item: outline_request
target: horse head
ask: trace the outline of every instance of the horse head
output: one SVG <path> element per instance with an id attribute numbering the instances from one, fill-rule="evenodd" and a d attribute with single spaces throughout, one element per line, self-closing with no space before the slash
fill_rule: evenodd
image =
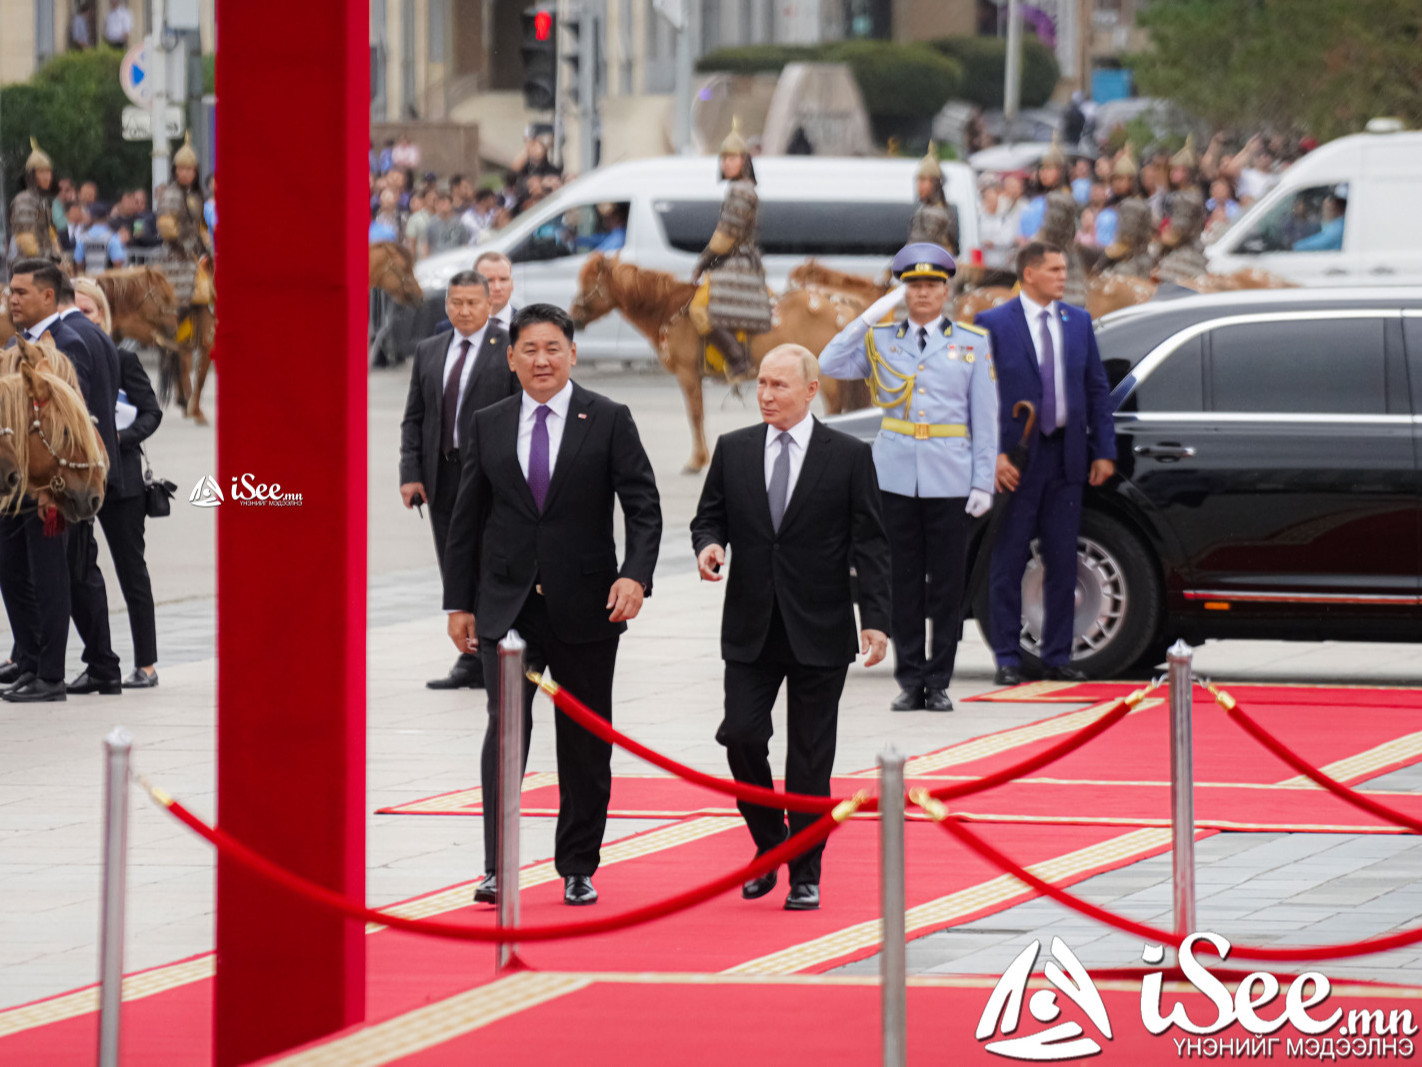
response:
<path id="1" fill-rule="evenodd" d="M 19 339 L 19 370 L 29 410 L 27 478 L 31 492 L 45 505 L 53 505 L 69 523 L 94 519 L 103 501 L 108 458 L 92 418 L 77 388 L 68 383 L 62 370 L 67 364 L 46 333 L 37 343 Z"/>
<path id="2" fill-rule="evenodd" d="M 402 305 L 417 307 L 423 302 L 424 294 L 415 277 L 413 256 L 407 248 L 395 242 L 378 242 L 370 246 L 369 257 L 369 287 L 386 292 Z"/>
<path id="3" fill-rule="evenodd" d="M 610 313 L 617 305 L 610 291 L 609 281 L 612 273 L 613 262 L 601 253 L 592 252 L 579 272 L 577 293 L 568 310 L 575 326 L 580 329 Z"/>
<path id="4" fill-rule="evenodd" d="M 8 512 L 16 510 L 28 486 L 30 412 L 25 382 L 19 374 L 0 376 L 0 511 Z"/>

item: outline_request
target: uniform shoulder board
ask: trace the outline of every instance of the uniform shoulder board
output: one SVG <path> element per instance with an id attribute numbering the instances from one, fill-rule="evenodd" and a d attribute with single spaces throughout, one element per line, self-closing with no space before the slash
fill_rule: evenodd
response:
<path id="1" fill-rule="evenodd" d="M 956 328 L 962 329 L 981 336 L 988 336 L 988 331 L 981 327 L 959 321 L 954 324 Z"/>

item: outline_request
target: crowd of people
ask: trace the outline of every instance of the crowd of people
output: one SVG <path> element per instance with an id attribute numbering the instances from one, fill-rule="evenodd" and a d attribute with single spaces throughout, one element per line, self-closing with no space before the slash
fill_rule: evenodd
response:
<path id="1" fill-rule="evenodd" d="M 1047 195 L 1059 189 L 1069 192 L 1078 210 L 1074 241 L 1083 248 L 1105 251 L 1118 244 L 1121 202 L 1130 199 L 1142 200 L 1149 208 L 1150 229 L 1159 237 L 1168 231 L 1176 203 L 1200 214 L 1199 239 L 1203 246 L 1215 241 L 1243 211 L 1270 191 L 1290 165 L 1317 145 L 1313 138 L 1254 135 L 1233 151 L 1224 133 L 1214 134 L 1203 152 L 1197 152 L 1193 135 L 1174 153 L 1158 143 L 1139 153 L 1130 142 L 1094 157 L 1072 154 L 1056 143 L 1033 169 L 983 173 L 979 178 L 981 239 L 985 265 L 1009 269 L 1019 249 L 1040 233 Z M 1346 190 L 1339 190 L 1330 216 L 1299 221 L 1298 241 L 1317 237 L 1319 248 L 1341 237 L 1341 226 L 1326 226 L 1346 210 Z"/>

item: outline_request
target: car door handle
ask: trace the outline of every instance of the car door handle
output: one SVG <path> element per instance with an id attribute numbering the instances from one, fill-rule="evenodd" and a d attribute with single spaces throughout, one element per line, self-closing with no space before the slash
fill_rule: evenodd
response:
<path id="1" fill-rule="evenodd" d="M 1133 448 L 1134 454 L 1146 458 L 1153 458 L 1163 462 L 1172 462 L 1195 456 L 1197 451 L 1194 447 L 1170 442 L 1166 442 L 1153 445 L 1138 445 Z"/>
<path id="2" fill-rule="evenodd" d="M 1326 276 L 1343 276 L 1349 273 L 1346 269 L 1340 268 L 1331 268 L 1322 272 Z"/>
<path id="3" fill-rule="evenodd" d="M 1391 275 L 1396 273 L 1395 268 L 1385 265 L 1373 267 L 1369 273 L 1376 275 Z"/>

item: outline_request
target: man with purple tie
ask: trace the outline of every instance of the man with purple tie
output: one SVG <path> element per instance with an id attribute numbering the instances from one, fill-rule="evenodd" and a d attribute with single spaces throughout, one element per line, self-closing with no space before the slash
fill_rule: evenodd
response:
<path id="1" fill-rule="evenodd" d="M 497 644 L 512 629 L 526 641 L 528 667 L 551 673 L 591 709 L 611 721 L 613 676 L 619 638 L 650 592 L 663 526 L 653 471 L 628 408 L 569 381 L 576 358 L 573 323 L 565 311 L 548 303 L 522 307 L 510 324 L 509 362 L 522 391 L 475 413 L 462 454 L 461 477 L 442 570 L 449 634 L 459 652 L 479 652 L 487 679 L 498 678 Z M 565 881 L 565 903 L 584 906 L 598 899 L 591 879 L 598 866 L 611 786 L 610 746 L 560 714 L 555 720 L 560 803 L 555 842 L 555 867 Z M 496 903 L 498 686 L 489 685 L 487 729 L 481 758 L 484 816 L 485 877 L 476 890 L 475 901 Z M 626 552 L 619 568 L 613 534 L 614 499 L 624 514 Z M 526 683 L 524 694 L 524 757 L 526 763 L 535 687 Z"/>
<path id="2" fill-rule="evenodd" d="M 996 685 L 1021 683 L 1021 587 L 1033 540 L 1037 540 L 1044 571 L 1044 609 L 1040 655 L 1048 680 L 1084 680 L 1082 672 L 1070 666 L 1077 567 L 1077 543 L 1084 485 L 1101 486 L 1113 475 L 1116 451 L 1109 386 L 1086 310 L 1062 301 L 1068 274 L 1063 250 L 1044 242 L 1031 242 L 1020 251 L 1016 265 L 1022 288 L 1019 297 L 978 316 L 976 323 L 990 332 L 998 379 L 1001 440 L 997 465 L 997 489 L 1012 496 L 998 505 L 1008 508 L 991 557 L 989 632 L 997 664 Z M 1006 455 L 1021 438 L 1025 418 L 1013 418 L 1014 405 L 1030 400 L 1039 415 L 1025 470 L 1019 471 Z"/>

